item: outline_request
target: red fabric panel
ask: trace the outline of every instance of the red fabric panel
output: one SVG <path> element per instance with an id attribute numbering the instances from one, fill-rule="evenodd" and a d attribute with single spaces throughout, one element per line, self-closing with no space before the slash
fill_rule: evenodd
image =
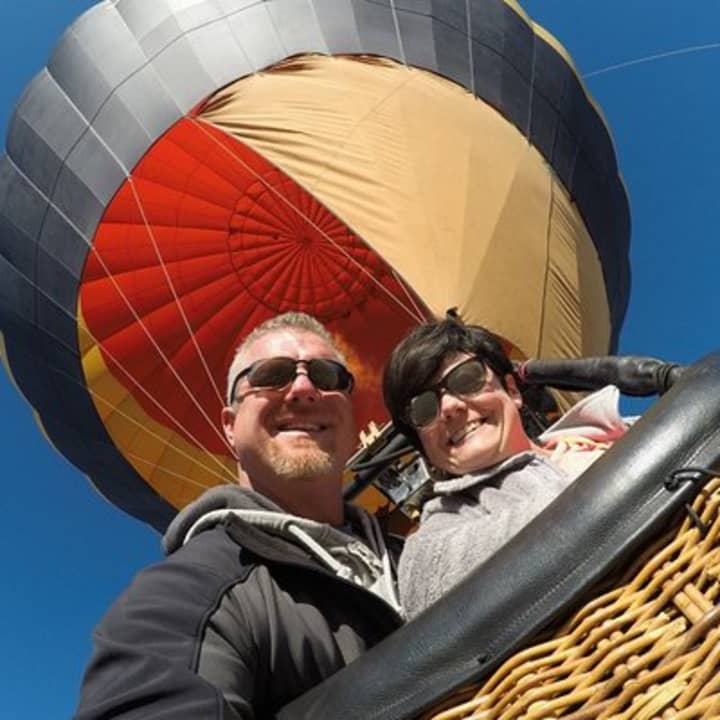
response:
<path id="1" fill-rule="evenodd" d="M 99 227 L 82 279 L 81 304 L 90 332 L 100 344 L 107 366 L 151 418 L 182 432 L 186 439 L 214 452 L 224 451 L 217 431 L 227 370 L 237 344 L 255 325 L 280 312 L 297 309 L 315 315 L 337 335 L 358 380 L 357 418 L 361 428 L 371 419 L 381 421 L 386 417 L 380 398 L 380 375 L 390 349 L 416 322 L 396 301 L 409 305 L 408 296 L 383 260 L 354 232 L 289 177 L 247 147 L 213 127 L 184 118 L 153 146 L 111 203 Z M 210 373 L 205 370 L 195 343 L 199 346 Z"/>

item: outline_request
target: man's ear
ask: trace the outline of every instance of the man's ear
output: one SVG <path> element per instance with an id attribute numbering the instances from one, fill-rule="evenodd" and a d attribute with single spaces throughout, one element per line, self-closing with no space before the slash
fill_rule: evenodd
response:
<path id="1" fill-rule="evenodd" d="M 221 421 L 225 438 L 232 447 L 234 444 L 234 430 L 235 412 L 231 407 L 225 406 L 221 413 Z"/>
<path id="2" fill-rule="evenodd" d="M 507 392 L 514 402 L 518 408 L 522 407 L 523 403 L 521 394 L 517 386 L 515 379 L 512 374 L 507 374 L 504 378 L 505 383 Z"/>

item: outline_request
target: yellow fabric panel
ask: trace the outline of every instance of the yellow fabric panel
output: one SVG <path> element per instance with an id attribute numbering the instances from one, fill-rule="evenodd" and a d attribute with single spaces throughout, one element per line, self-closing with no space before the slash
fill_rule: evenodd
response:
<path id="1" fill-rule="evenodd" d="M 87 329 L 80 306 L 78 313 L 79 344 L 82 355 L 82 363 L 89 393 L 110 437 L 120 452 L 153 489 L 175 507 L 180 509 L 197 497 L 203 490 L 217 484 L 235 482 L 236 473 L 233 462 L 227 457 L 212 454 L 191 444 L 171 428 L 162 425 L 148 416 L 128 390 L 117 381 L 108 368 L 98 346 Z M 220 430 L 220 417 L 216 422 Z"/>
<path id="2" fill-rule="evenodd" d="M 606 353 L 609 334 L 608 313 L 597 256 L 577 211 L 565 197 L 562 213 L 554 208 L 563 194 L 539 152 L 494 109 L 446 79 L 384 59 L 304 56 L 233 84 L 216 95 L 199 115 L 254 148 L 316 196 L 387 260 L 437 315 L 457 305 L 467 320 L 479 322 L 500 333 L 526 355 Z M 564 231 L 570 233 L 562 243 L 554 235 Z M 572 259 L 573 247 L 579 243 L 584 248 Z"/>

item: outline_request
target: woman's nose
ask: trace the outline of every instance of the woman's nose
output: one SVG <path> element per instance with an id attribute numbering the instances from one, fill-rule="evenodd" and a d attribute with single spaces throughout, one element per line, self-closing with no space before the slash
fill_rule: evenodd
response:
<path id="1" fill-rule="evenodd" d="M 440 400 L 440 414 L 444 417 L 451 417 L 462 411 L 466 410 L 467 408 L 466 402 L 460 397 L 454 395 L 446 391 L 443 391 Z"/>

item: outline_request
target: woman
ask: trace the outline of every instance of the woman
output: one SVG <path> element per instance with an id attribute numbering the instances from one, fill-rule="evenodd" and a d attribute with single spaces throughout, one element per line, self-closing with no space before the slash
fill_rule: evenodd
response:
<path id="1" fill-rule="evenodd" d="M 576 478 L 627 428 L 617 409 L 619 391 L 611 385 L 584 399 L 535 441 L 526 434 L 521 417 L 522 399 L 512 364 L 495 336 L 481 326 L 465 326 L 453 316 L 417 328 L 394 349 L 384 374 L 384 399 L 395 423 L 422 452 L 438 473 L 433 498 L 424 505 L 419 530 L 409 537 L 399 562 L 400 597 L 410 618 L 436 600 L 519 531 Z"/>

